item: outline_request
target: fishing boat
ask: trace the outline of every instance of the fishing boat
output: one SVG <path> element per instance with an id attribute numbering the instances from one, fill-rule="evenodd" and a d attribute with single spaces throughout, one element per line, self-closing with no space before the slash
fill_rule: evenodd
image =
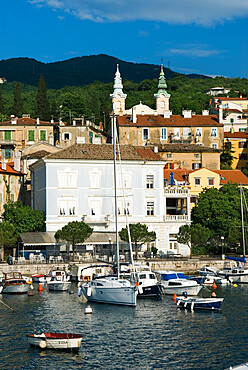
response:
<path id="1" fill-rule="evenodd" d="M 130 280 L 121 278 L 120 275 L 119 246 L 118 223 L 117 190 L 117 181 L 116 174 L 117 170 L 116 165 L 116 125 L 114 113 L 112 122 L 113 126 L 113 147 L 114 169 L 114 195 L 115 223 L 116 245 L 116 268 L 117 276 L 109 276 L 97 278 L 85 283 L 80 284 L 78 292 L 79 297 L 83 293 L 87 300 L 92 302 L 113 304 L 115 305 L 136 306 L 137 290 L 136 286 Z M 132 253 L 132 249 L 130 246 L 130 253 L 132 262 L 132 266 L 134 266 L 133 262 Z"/>
<path id="2" fill-rule="evenodd" d="M 221 309 L 221 305 L 224 299 L 225 298 L 211 298 L 213 297 L 208 298 L 192 297 L 182 296 L 178 296 L 180 297 L 176 297 L 176 302 L 178 307 L 183 309 L 196 310 L 207 310 L 218 311 Z"/>
<path id="3" fill-rule="evenodd" d="M 40 334 L 35 334 L 27 335 L 27 338 L 30 345 L 38 347 L 42 349 L 70 350 L 68 351 L 78 352 L 81 345 L 82 337 L 82 335 L 67 333 L 44 333 Z"/>
<path id="4" fill-rule="evenodd" d="M 247 212 L 247 205 L 246 200 L 242 186 L 240 186 L 240 190 L 241 212 L 241 223 L 242 229 L 243 251 L 243 256 L 241 257 L 233 257 L 225 256 L 226 260 L 228 260 L 229 261 L 225 261 L 223 270 L 218 271 L 218 276 L 224 277 L 232 280 L 233 283 L 244 283 L 248 284 L 248 270 L 246 267 L 246 259 L 245 254 L 246 250 L 245 231 L 246 228 L 244 222 L 244 206 Z"/>
<path id="5" fill-rule="evenodd" d="M 136 272 L 135 274 L 138 286 L 138 298 L 155 297 L 159 297 L 162 295 L 163 291 L 163 287 L 161 283 L 158 280 L 154 272 L 151 271 L 149 267 L 145 269 L 143 266 L 140 271 L 137 271 L 137 267 L 135 265 Z"/>
<path id="6" fill-rule="evenodd" d="M 31 282 L 30 282 L 23 278 L 22 274 L 19 272 L 6 272 L 8 273 L 4 273 L 4 275 L 0 289 L 0 293 L 5 294 L 23 294 L 28 293 L 31 288 Z"/>
<path id="7" fill-rule="evenodd" d="M 67 291 L 70 287 L 71 284 L 70 277 L 66 272 L 67 271 L 63 270 L 58 269 L 51 272 L 51 276 L 52 276 L 50 281 L 47 281 L 47 286 L 50 291 Z"/>
<path id="8" fill-rule="evenodd" d="M 189 279 L 186 278 L 185 274 L 181 272 L 171 271 L 156 271 L 156 273 L 160 276 L 162 287 L 163 285 L 163 290 L 164 294 L 171 295 L 175 294 L 179 295 L 185 292 L 189 295 L 198 295 L 198 294 L 202 288 L 202 285 L 201 285 L 196 281 Z"/>

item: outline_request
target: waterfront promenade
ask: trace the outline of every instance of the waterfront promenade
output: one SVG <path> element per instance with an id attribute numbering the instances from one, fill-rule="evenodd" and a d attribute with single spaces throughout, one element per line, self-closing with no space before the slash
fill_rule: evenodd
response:
<path id="1" fill-rule="evenodd" d="M 220 269 L 223 268 L 224 261 L 221 259 L 202 258 L 182 259 L 179 258 L 174 260 L 170 259 L 160 259 L 138 260 L 138 263 L 145 265 L 148 263 L 153 271 L 160 270 L 173 270 L 182 271 L 187 274 L 191 274 L 194 273 L 202 267 L 205 266 L 214 266 Z M 90 260 L 92 261 L 86 261 L 82 263 L 77 262 L 63 263 L 42 263 L 37 264 L 25 263 L 20 263 L 12 265 L 5 263 L 0 263 L 0 276 L 3 272 L 20 271 L 24 275 L 29 275 L 42 273 L 43 274 L 48 274 L 52 268 L 57 268 L 68 269 L 71 264 L 79 264 L 85 267 L 92 265 L 99 264 L 106 264 L 106 262 L 100 262 Z"/>

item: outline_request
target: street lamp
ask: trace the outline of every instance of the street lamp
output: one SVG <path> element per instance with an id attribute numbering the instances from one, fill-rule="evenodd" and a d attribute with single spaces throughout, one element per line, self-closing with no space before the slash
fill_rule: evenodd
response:
<path id="1" fill-rule="evenodd" d="M 224 259 L 224 252 L 223 254 L 224 250 L 224 236 L 221 236 L 221 240 L 222 254 L 222 259 Z"/>
<path id="2" fill-rule="evenodd" d="M 111 241 L 112 243 L 112 239 L 113 238 L 109 237 L 109 254 L 108 252 L 109 259 L 110 261 L 110 254 L 112 257 L 112 246 Z"/>

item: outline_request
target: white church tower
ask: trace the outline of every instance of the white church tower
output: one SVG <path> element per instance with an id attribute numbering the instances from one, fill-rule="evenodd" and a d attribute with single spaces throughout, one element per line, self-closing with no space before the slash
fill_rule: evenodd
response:
<path id="1" fill-rule="evenodd" d="M 114 114 L 119 115 L 123 115 L 125 111 L 125 105 L 126 97 L 127 95 L 123 93 L 123 89 L 122 80 L 119 70 L 119 66 L 117 63 L 117 69 L 115 74 L 114 83 L 114 87 L 113 85 L 114 91 L 110 96 L 112 98 L 113 112 Z"/>

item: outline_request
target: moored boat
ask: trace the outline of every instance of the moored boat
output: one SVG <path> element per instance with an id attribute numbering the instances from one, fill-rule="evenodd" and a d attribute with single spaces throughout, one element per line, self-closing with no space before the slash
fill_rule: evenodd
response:
<path id="1" fill-rule="evenodd" d="M 4 273 L 4 277 L 1 286 L 1 293 L 4 294 L 23 294 L 28 293 L 31 287 L 31 282 L 30 282 L 23 278 L 22 274 L 19 272 L 6 272 L 8 273 Z"/>
<path id="2" fill-rule="evenodd" d="M 46 349 L 67 350 L 78 352 L 79 348 L 80 348 L 82 339 L 82 335 L 77 334 L 65 333 L 44 333 L 40 334 L 35 334 L 27 335 L 28 341 L 30 345 L 38 347 L 42 349 Z"/>
<path id="3" fill-rule="evenodd" d="M 69 289 L 71 284 L 70 278 L 66 271 L 57 269 L 59 270 L 55 270 L 51 272 L 52 277 L 51 280 L 47 282 L 48 289 L 51 291 L 65 291 Z"/>
<path id="4" fill-rule="evenodd" d="M 169 271 L 156 271 L 157 274 L 159 274 L 161 281 L 162 286 L 163 284 L 163 290 L 164 294 L 171 295 L 175 294 L 179 295 L 185 292 L 189 295 L 198 295 L 198 294 L 202 288 L 202 285 L 193 280 L 187 279 L 183 272 Z"/>
<path id="5" fill-rule="evenodd" d="M 155 297 L 159 297 L 161 296 L 163 292 L 163 288 L 162 284 L 158 282 L 156 275 L 150 269 L 148 270 L 143 270 L 136 272 L 135 276 L 136 276 L 137 281 L 138 285 L 138 298 Z"/>
<path id="6" fill-rule="evenodd" d="M 176 302 L 178 307 L 180 308 L 193 310 L 197 309 L 206 310 L 219 310 L 221 309 L 221 305 L 224 299 L 225 298 L 211 298 L 213 297 L 207 298 L 194 297 L 178 296 L 180 297 L 176 297 Z"/>

